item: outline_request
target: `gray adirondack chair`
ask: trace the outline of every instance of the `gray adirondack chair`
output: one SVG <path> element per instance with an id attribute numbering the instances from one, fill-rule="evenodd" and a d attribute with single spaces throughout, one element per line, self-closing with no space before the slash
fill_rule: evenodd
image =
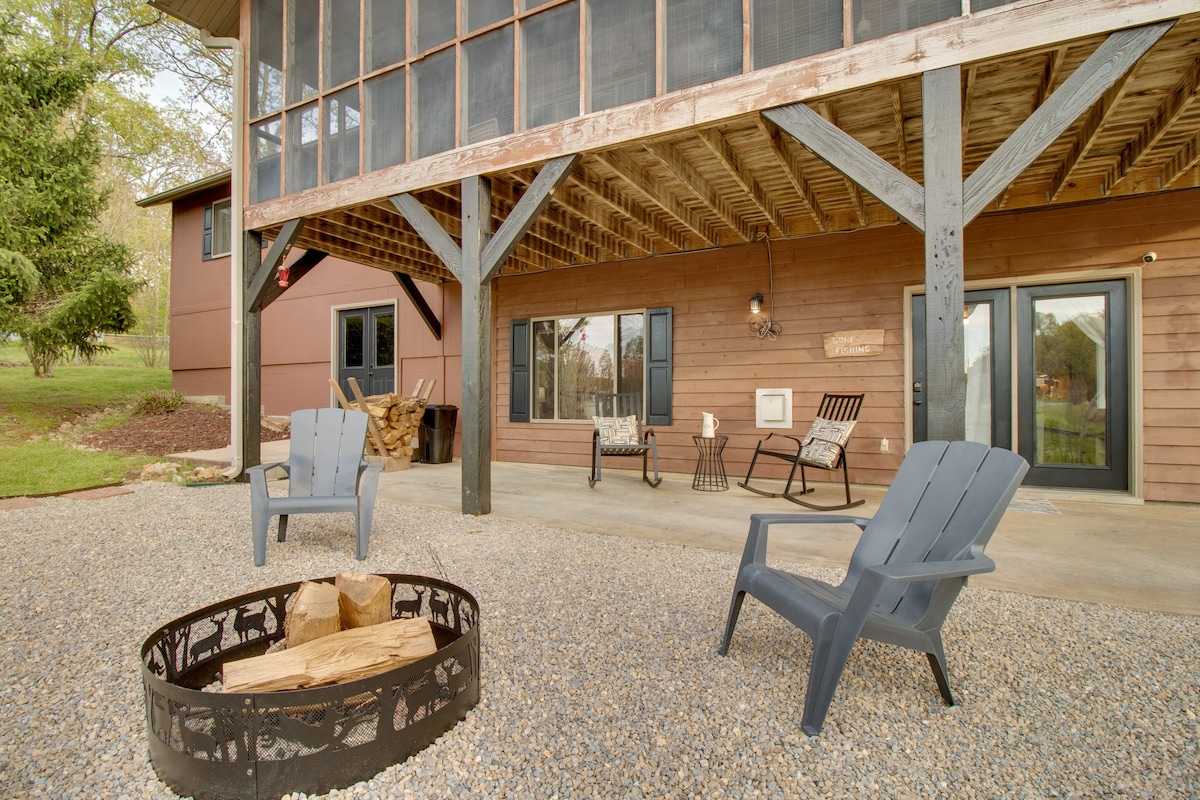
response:
<path id="1" fill-rule="evenodd" d="M 289 456 L 287 461 L 253 466 L 246 470 L 250 480 L 254 562 L 257 567 L 265 563 L 267 530 L 271 516 L 279 516 L 277 541 L 285 542 L 288 516 L 292 514 L 349 512 L 356 516 L 356 556 L 360 561 L 366 558 L 381 464 L 368 464 L 363 458 L 369 416 L 361 411 L 324 408 L 298 410 L 291 415 Z M 288 497 L 270 497 L 267 491 L 266 472 L 280 466 L 289 476 Z"/>
<path id="2" fill-rule="evenodd" d="M 857 639 L 866 638 L 926 653 L 944 701 L 953 706 L 941 633 L 942 624 L 969 575 L 993 571 L 996 565 L 982 552 L 1029 467 L 1025 460 L 1012 452 L 975 443 L 930 441 L 913 444 L 874 518 L 804 514 L 752 514 L 750 528 L 736 582 L 720 654 L 727 654 L 745 594 L 751 595 L 804 631 L 814 643 L 801 728 L 813 737 L 820 732 L 845 665 Z M 837 586 L 766 566 L 768 530 L 772 525 L 851 523 L 863 529 L 844 580 Z"/>

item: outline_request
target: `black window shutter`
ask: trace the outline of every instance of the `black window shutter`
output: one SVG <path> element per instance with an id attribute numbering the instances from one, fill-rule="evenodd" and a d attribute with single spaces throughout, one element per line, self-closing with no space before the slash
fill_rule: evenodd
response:
<path id="1" fill-rule="evenodd" d="M 213 241 L 213 229 L 214 209 L 212 204 L 204 206 L 203 217 L 202 256 L 203 261 L 212 259 Z"/>
<path id="2" fill-rule="evenodd" d="M 672 307 L 647 309 L 647 335 L 646 348 L 647 374 L 647 390 L 646 394 L 647 424 L 670 425 L 672 420 Z"/>
<path id="3" fill-rule="evenodd" d="M 510 352 L 511 356 L 510 377 L 510 413 L 509 420 L 513 422 L 530 422 L 531 416 L 530 402 L 531 326 L 529 318 L 511 321 L 511 343 Z"/>

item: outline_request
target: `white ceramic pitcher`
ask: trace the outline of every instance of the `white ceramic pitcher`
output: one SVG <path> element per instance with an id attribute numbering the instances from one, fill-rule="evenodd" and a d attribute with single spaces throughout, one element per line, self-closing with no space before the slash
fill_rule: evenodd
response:
<path id="1" fill-rule="evenodd" d="M 717 429 L 720 423 L 718 419 L 716 419 L 712 413 L 702 412 L 702 438 L 714 438 Z"/>

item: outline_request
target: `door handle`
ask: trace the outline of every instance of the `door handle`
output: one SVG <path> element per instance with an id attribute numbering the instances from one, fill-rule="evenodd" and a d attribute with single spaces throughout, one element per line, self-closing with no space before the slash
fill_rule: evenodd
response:
<path id="1" fill-rule="evenodd" d="M 918 406 L 922 405 L 923 400 L 916 396 L 922 392 L 922 383 L 918 381 L 913 382 L 914 406 Z"/>

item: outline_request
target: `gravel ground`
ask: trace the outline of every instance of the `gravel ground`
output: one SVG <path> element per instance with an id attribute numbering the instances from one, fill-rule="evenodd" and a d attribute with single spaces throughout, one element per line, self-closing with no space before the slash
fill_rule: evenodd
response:
<path id="1" fill-rule="evenodd" d="M 482 701 L 461 723 L 422 753 L 330 798 L 978 797 L 983 798 L 1104 797 L 1193 798 L 1200 796 L 1200 618 L 1158 615 L 967 588 L 945 629 L 953 686 L 962 705 L 944 707 L 922 655 L 862 642 L 851 658 L 821 737 L 808 739 L 799 729 L 809 651 L 806 638 L 752 600 L 747 602 L 729 657 L 716 655 L 738 558 L 731 554 L 379 503 L 368 561 L 354 562 L 350 516 L 294 516 L 284 545 L 269 537 L 267 566 L 252 567 L 247 486 L 193 488 L 142 483 L 135 494 L 88 501 L 52 497 L 36 508 L 0 511 L 4 540 L 0 593 L 5 629 L 0 646 L 0 795 L 6 798 L 171 798 L 148 761 L 138 649 L 154 628 L 200 606 L 264 587 L 343 571 L 408 572 L 443 577 L 471 591 L 482 605 Z M 808 574 L 836 580 L 831 570 L 798 568 Z"/>

